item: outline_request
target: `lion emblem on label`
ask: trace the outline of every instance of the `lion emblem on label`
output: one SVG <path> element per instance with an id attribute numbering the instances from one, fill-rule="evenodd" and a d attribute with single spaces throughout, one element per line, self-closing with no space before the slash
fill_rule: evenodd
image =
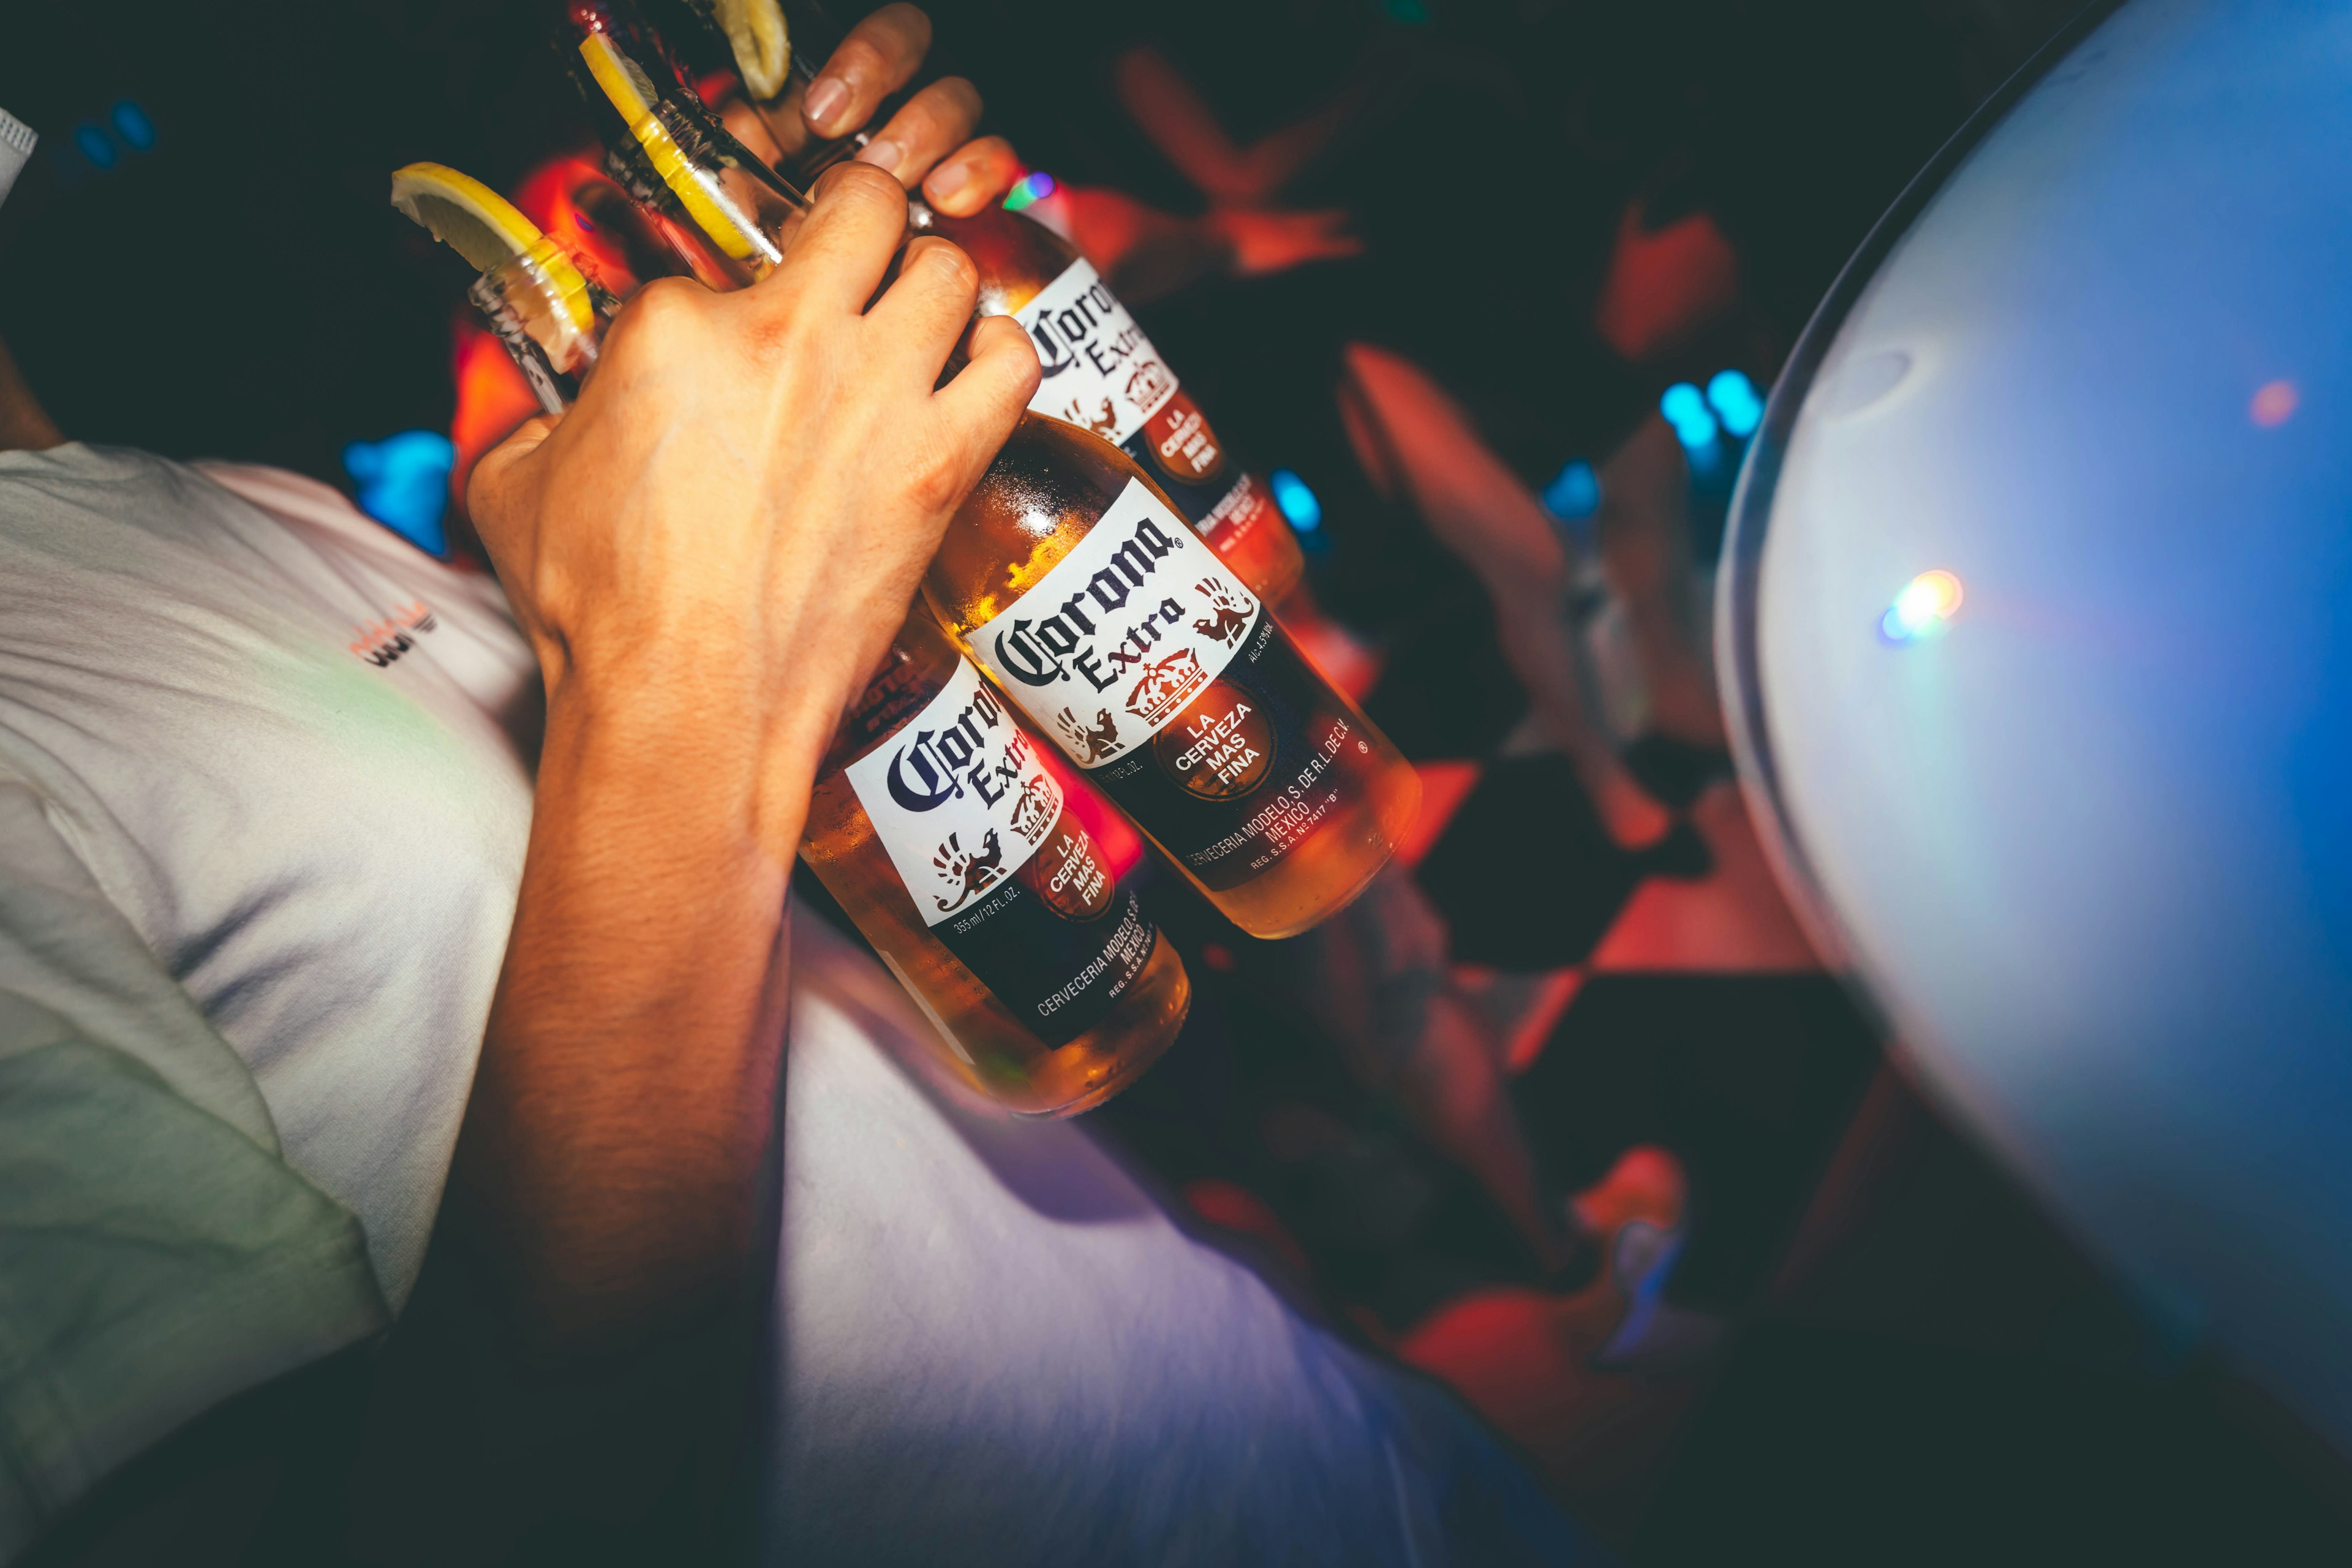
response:
<path id="1" fill-rule="evenodd" d="M 1208 678 L 1193 650 L 1184 647 L 1148 666 L 1127 699 L 1126 708 L 1151 727 L 1161 723 L 1206 682 Z"/>
<path id="2" fill-rule="evenodd" d="M 1118 419 L 1112 401 L 1107 396 L 1098 399 L 1098 406 L 1091 417 L 1074 398 L 1066 407 L 1064 416 L 1066 422 L 1080 426 L 1106 440 L 1112 440 L 1118 433 Z"/>
<path id="3" fill-rule="evenodd" d="M 943 912 L 953 912 L 975 895 L 988 889 L 1002 875 L 1003 853 L 996 830 L 990 828 L 977 852 L 962 849 L 957 834 L 952 834 L 937 848 L 932 863 L 940 879 L 960 891 L 953 901 L 935 894 L 935 901 Z"/>
<path id="4" fill-rule="evenodd" d="M 1107 709 L 1099 710 L 1093 728 L 1087 727 L 1066 706 L 1056 717 L 1055 723 L 1071 747 L 1079 752 L 1081 764 L 1087 765 L 1111 754 L 1118 742 L 1112 713 Z"/>
<path id="5" fill-rule="evenodd" d="M 1225 646 L 1234 646 L 1248 632 L 1250 614 L 1256 608 L 1255 602 L 1242 590 L 1213 575 L 1194 584 L 1206 597 L 1214 616 L 1193 621 L 1193 630 Z"/>

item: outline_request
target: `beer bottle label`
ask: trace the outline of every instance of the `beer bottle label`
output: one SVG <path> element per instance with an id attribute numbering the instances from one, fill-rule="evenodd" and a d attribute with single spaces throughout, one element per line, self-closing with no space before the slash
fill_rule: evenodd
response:
<path id="1" fill-rule="evenodd" d="M 1151 472 L 1197 531 L 1213 539 L 1225 527 L 1243 532 L 1278 514 L 1271 497 L 1259 481 L 1230 462 L 1217 436 L 1133 318 L 1084 259 L 1075 261 L 1013 316 L 1029 333 L 1040 356 L 1043 375 L 1030 411 L 1086 427 L 1118 447 Z"/>
<path id="2" fill-rule="evenodd" d="M 1052 1047 L 1066 1044 L 1105 1018 L 1146 965 L 1158 935 L 1132 888 L 1115 877 L 1099 847 L 1065 805 L 1064 789 L 1038 753 L 1037 742 L 1006 712 L 1002 697 L 969 662 L 959 659 L 953 678 L 883 745 L 844 770 L 853 791 L 926 925 L 1024 1026 Z"/>
<path id="3" fill-rule="evenodd" d="M 1367 750 L 1352 719 L 1264 608 L 1143 482 L 1132 479 L 1093 528 L 1024 595 L 970 635 L 976 656 L 1089 777 L 1213 889 L 1247 882 L 1322 824 L 1349 787 L 1350 770 L 1333 766 L 1344 749 Z"/>

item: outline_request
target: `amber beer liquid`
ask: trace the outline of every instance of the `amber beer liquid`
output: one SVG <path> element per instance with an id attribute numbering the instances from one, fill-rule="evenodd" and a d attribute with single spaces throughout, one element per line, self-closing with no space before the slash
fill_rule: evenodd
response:
<path id="1" fill-rule="evenodd" d="M 1381 867 L 1418 808 L 1419 780 L 1388 741 L 1302 657 L 1257 593 L 1196 533 L 1165 491 L 1126 453 L 1085 427 L 1026 414 L 954 523 L 926 580 L 924 594 L 949 630 L 1094 784 L 1125 811 L 1226 916 L 1253 935 L 1276 938 L 1306 930 L 1347 903 Z M 574 74 L 631 193 L 703 231 L 728 267 L 759 277 L 782 256 L 781 237 L 803 206 L 676 85 L 666 58 L 616 0 L 571 0 L 563 11 L 583 65 Z"/>
<path id="2" fill-rule="evenodd" d="M 1306 660 L 1265 605 L 1186 525 L 1170 500 L 1126 454 L 1072 426 L 1028 414 L 959 513 L 924 581 L 925 597 L 973 658 L 1231 921 L 1254 935 L 1276 938 L 1307 930 L 1349 901 L 1384 864 L 1419 807 L 1419 779 L 1390 742 Z"/>
<path id="3" fill-rule="evenodd" d="M 1034 220 L 992 204 L 969 218 L 948 217 L 919 201 L 912 205 L 913 227 L 949 238 L 971 254 L 981 277 L 980 313 L 1011 315 L 1024 328 L 1040 355 L 1043 376 L 1030 410 L 1088 428 L 1123 450 L 1143 468 L 1231 571 L 1266 603 L 1278 605 L 1297 584 L 1305 569 L 1301 549 L 1264 481 L 1235 463 L 1203 415 L 1136 321 L 1073 246 Z"/>
<path id="4" fill-rule="evenodd" d="M 1150 919 L 1130 879 L 1120 878 L 1067 803 L 1089 789 L 1010 708 L 1000 692 L 958 653 L 928 610 L 919 605 L 895 636 L 880 668 L 851 707 L 819 769 L 800 853 L 940 1030 L 950 1070 L 1014 1111 L 1035 1115 L 1076 1114 L 1118 1092 L 1173 1042 L 1189 1008 L 1189 980 L 1180 957 Z M 562 413 L 594 357 L 612 302 L 596 289 L 594 331 L 559 333 L 552 325 L 564 314 L 551 275 L 534 254 L 501 265 L 478 280 L 471 294 L 547 410 Z"/>
<path id="5" fill-rule="evenodd" d="M 1091 429 L 1134 458 L 1255 597 L 1278 605 L 1297 584 L 1305 569 L 1301 549 L 1263 479 L 1241 468 L 1137 322 L 1074 247 L 1040 223 L 992 203 L 972 217 L 948 217 L 918 200 L 910 203 L 910 227 L 948 237 L 970 254 L 981 277 L 979 314 L 1013 316 L 1032 338 L 1045 371 L 1031 410 Z M 800 108 L 808 82 L 843 35 L 824 10 L 801 0 L 782 7 L 791 26 L 791 68 L 783 90 L 753 103 L 782 148 L 789 173 L 804 182 L 854 150 L 864 136 L 810 144 Z M 635 25 L 638 52 L 677 63 L 656 33 L 640 18 L 624 17 Z"/>
<path id="6" fill-rule="evenodd" d="M 1157 931 L 1130 880 L 1119 878 L 1066 802 L 1087 785 L 1066 770 L 919 605 L 893 643 L 881 671 L 855 702 L 819 772 L 801 855 L 941 1030 L 961 1076 L 1016 1112 L 1055 1116 L 1084 1110 L 1122 1089 L 1174 1040 L 1190 1005 L 1189 979 L 1175 948 Z"/>

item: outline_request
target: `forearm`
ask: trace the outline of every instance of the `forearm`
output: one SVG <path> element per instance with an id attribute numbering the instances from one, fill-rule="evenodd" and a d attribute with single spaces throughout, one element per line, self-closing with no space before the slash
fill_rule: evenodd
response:
<path id="1" fill-rule="evenodd" d="M 518 910 L 458 1154 L 459 1197 L 521 1330 L 541 1352 L 556 1355 L 623 1349 L 723 1298 L 752 1246 L 755 1174 L 772 1125 L 786 994 L 783 923 L 788 876 L 825 725 L 814 714 L 781 724 L 753 699 L 672 681 L 593 681 L 572 677 L 553 692 Z"/>

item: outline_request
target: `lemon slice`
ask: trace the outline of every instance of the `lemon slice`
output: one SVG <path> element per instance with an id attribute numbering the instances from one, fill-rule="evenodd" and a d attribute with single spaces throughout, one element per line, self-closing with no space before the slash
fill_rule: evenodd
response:
<path id="1" fill-rule="evenodd" d="M 692 163 L 656 114 L 658 93 L 648 76 L 603 33 L 591 33 L 581 38 L 580 50 L 592 76 L 646 154 L 654 169 L 690 217 L 724 254 L 738 260 L 750 261 L 756 256 L 772 265 L 782 255 L 710 172 Z"/>
<path id="2" fill-rule="evenodd" d="M 569 257 L 521 213 L 491 188 L 457 170 L 435 163 L 416 163 L 399 169 L 393 175 L 391 200 L 394 207 L 457 251 L 473 268 L 487 273 L 519 261 L 545 297 L 545 310 L 530 312 L 535 333 L 559 369 L 571 368 L 595 329 L 595 312 L 589 282 Z"/>
<path id="3" fill-rule="evenodd" d="M 760 101 L 772 99 L 783 90 L 791 60 L 788 24 L 778 0 L 712 0 L 715 17 L 726 36 L 748 95 Z"/>

